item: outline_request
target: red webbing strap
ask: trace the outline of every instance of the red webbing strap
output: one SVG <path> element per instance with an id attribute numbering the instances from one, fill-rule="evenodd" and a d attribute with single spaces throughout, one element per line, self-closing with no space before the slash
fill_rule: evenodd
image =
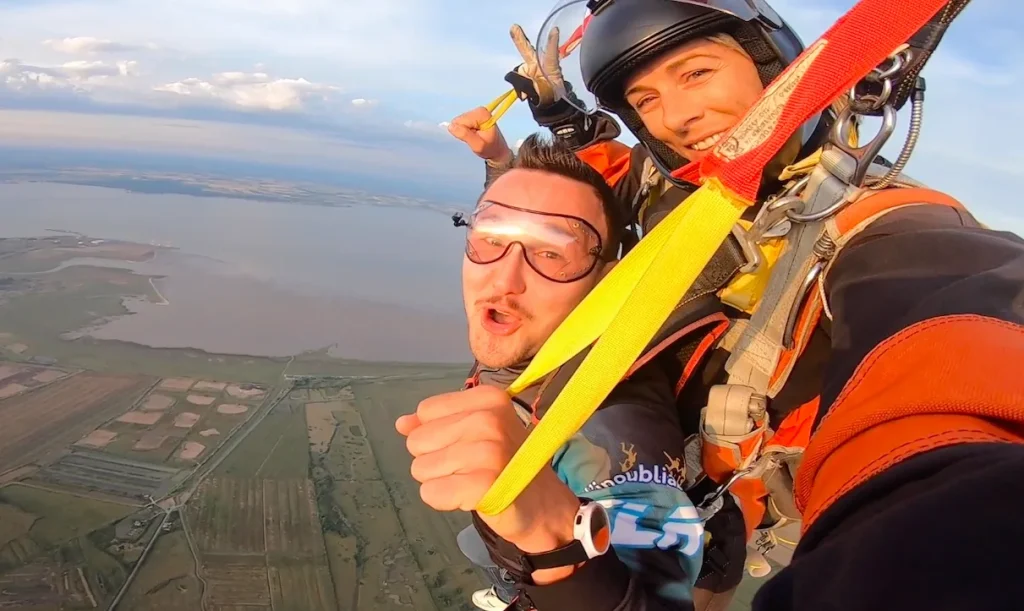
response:
<path id="1" fill-rule="evenodd" d="M 930 19 L 947 5 L 947 0 L 861 0 L 820 38 L 806 49 L 765 91 L 759 101 L 715 148 L 698 163 L 692 163 L 674 173 L 675 177 L 699 184 L 715 176 L 731 191 L 747 201 L 755 201 L 764 168 L 800 126 L 850 89 L 928 23 Z"/>

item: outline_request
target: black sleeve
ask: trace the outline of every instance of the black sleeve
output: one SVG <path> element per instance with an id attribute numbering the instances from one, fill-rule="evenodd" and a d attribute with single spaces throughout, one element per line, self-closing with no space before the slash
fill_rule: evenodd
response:
<path id="1" fill-rule="evenodd" d="M 838 500 L 805 534 L 791 564 L 763 585 L 754 600 L 753 611 L 836 611 L 893 610 L 907 611 L 1020 610 L 1024 600 L 1024 582 L 1019 575 L 1024 532 L 1024 447 L 1013 444 L 969 444 L 932 451 L 891 468 Z"/>
<path id="2" fill-rule="evenodd" d="M 825 288 L 832 314 L 832 350 L 822 390 L 822 414 L 832 404 L 865 356 L 886 339 L 921 321 L 956 314 L 977 314 L 1024 325 L 1024 240 L 1012 233 L 984 229 L 966 212 L 939 205 L 919 205 L 893 211 L 870 225 L 841 250 L 826 280 Z"/>

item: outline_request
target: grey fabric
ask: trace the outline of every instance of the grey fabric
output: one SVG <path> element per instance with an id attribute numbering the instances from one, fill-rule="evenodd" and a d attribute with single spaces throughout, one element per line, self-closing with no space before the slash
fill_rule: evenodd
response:
<path id="1" fill-rule="evenodd" d="M 505 570 L 498 567 L 491 559 L 486 546 L 474 526 L 470 525 L 457 534 L 457 542 L 460 550 L 469 561 L 484 570 L 490 583 L 494 588 L 497 595 L 503 602 L 510 603 L 516 595 L 515 583 Z"/>

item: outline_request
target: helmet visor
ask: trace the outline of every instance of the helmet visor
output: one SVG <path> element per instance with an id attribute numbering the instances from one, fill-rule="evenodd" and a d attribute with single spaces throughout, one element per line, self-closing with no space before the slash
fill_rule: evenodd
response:
<path id="1" fill-rule="evenodd" d="M 613 4 L 616 0 L 559 0 L 546 18 L 536 39 L 535 45 L 541 71 L 552 84 L 559 95 L 579 110 L 589 114 L 598 110 L 599 104 L 593 93 L 586 89 L 580 63 L 580 50 L 589 21 L 592 17 L 591 7 L 599 14 L 604 6 Z M 733 16 L 744 21 L 760 21 L 769 27 L 782 27 L 782 19 L 764 0 L 648 0 L 652 2 L 664 2 L 671 1 L 719 11 Z"/>
<path id="2" fill-rule="evenodd" d="M 555 282 L 571 282 L 582 278 L 591 272 L 602 253 L 602 242 L 599 232 L 583 218 L 527 210 L 492 201 L 482 201 L 469 219 L 465 255 L 475 264 L 490 264 L 506 256 L 515 245 L 519 245 L 523 256 L 530 267 L 539 274 Z"/>

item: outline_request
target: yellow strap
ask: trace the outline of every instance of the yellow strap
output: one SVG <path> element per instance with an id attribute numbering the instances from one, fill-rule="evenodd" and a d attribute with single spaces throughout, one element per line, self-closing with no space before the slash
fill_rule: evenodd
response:
<path id="1" fill-rule="evenodd" d="M 577 354 L 597 338 L 597 342 L 522 446 L 479 503 L 476 511 L 487 516 L 503 512 L 546 465 L 554 454 L 578 431 L 625 374 L 727 237 L 749 203 L 731 193 L 716 179 L 711 179 L 671 213 L 622 260 L 555 331 L 528 367 L 508 389 L 512 396 L 536 382 Z"/>
<path id="2" fill-rule="evenodd" d="M 494 126 L 497 122 L 519 98 L 514 88 L 510 90 L 495 99 L 486 106 L 487 110 L 491 112 L 491 118 L 480 125 L 479 130 L 489 129 Z"/>

